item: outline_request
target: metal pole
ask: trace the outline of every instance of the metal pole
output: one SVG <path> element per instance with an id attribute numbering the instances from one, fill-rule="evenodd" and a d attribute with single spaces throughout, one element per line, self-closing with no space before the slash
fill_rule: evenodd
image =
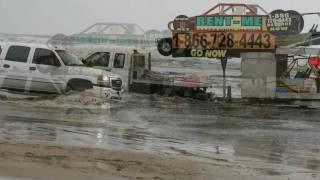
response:
<path id="1" fill-rule="evenodd" d="M 225 100 L 226 96 L 226 80 L 225 76 L 226 76 L 225 70 L 223 70 L 223 97 Z"/>
<path id="2" fill-rule="evenodd" d="M 227 57 L 223 58 L 222 57 L 221 62 L 223 73 L 223 99 L 227 98 L 226 97 L 226 72 L 227 58 L 225 58 Z"/>

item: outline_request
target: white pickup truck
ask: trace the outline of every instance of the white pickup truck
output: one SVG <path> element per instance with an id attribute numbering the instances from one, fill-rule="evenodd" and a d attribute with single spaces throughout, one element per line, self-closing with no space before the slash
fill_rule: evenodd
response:
<path id="1" fill-rule="evenodd" d="M 119 75 L 108 71 L 86 67 L 77 57 L 68 51 L 61 49 L 53 49 L 45 45 L 21 43 L 0 43 L 0 88 L 34 92 L 51 93 L 56 93 L 61 94 L 70 90 L 77 91 L 83 91 L 87 89 L 94 89 L 100 94 L 109 98 L 121 98 L 121 94 L 123 90 L 123 85 L 122 80 Z"/>
<path id="2" fill-rule="evenodd" d="M 193 97 L 191 98 L 206 100 L 211 98 L 211 94 L 207 93 L 207 89 L 211 87 L 211 84 L 205 78 L 193 74 L 175 73 L 173 72 L 167 73 L 152 71 L 151 57 L 151 53 L 146 53 L 141 50 L 137 50 L 131 47 L 117 47 L 95 46 L 84 47 L 78 46 L 80 47 L 73 47 L 68 49 L 82 57 L 84 57 L 83 62 L 89 67 L 107 70 L 121 75 L 123 79 L 123 84 L 125 91 L 138 93 L 149 94 L 156 93 L 169 96 L 176 95 L 183 97 Z"/>

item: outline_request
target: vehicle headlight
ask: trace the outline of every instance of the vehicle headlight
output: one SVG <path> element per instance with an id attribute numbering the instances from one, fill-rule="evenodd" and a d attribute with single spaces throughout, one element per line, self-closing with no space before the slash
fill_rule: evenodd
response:
<path id="1" fill-rule="evenodd" d="M 104 75 L 101 75 L 97 77 L 97 79 L 98 85 L 103 86 L 109 86 L 110 84 L 109 77 Z"/>

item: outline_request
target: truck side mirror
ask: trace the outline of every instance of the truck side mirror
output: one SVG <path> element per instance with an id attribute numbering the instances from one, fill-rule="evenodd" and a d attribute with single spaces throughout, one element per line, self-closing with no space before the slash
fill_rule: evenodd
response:
<path id="1" fill-rule="evenodd" d="M 81 58 L 82 63 L 85 64 L 86 64 L 86 62 L 84 58 Z"/>
<path id="2" fill-rule="evenodd" d="M 61 65 L 60 61 L 56 58 L 54 58 L 53 66 L 54 65 L 56 67 L 60 67 Z"/>
<path id="3" fill-rule="evenodd" d="M 60 67 L 61 65 L 59 61 L 58 61 L 53 65 L 56 67 Z"/>

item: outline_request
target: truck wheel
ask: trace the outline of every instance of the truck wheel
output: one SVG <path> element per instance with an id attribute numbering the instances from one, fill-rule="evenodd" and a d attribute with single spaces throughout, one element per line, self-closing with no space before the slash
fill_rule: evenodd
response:
<path id="1" fill-rule="evenodd" d="M 93 87 L 92 83 L 86 80 L 74 79 L 75 80 L 71 80 L 68 82 L 66 92 L 70 91 L 70 90 L 74 91 L 78 91 L 80 92 L 84 91 L 88 89 L 92 89 Z"/>
<path id="2" fill-rule="evenodd" d="M 200 100 L 206 101 L 210 99 L 210 95 L 207 94 L 203 92 L 197 92 L 196 94 L 195 92 L 194 98 Z"/>
<path id="3" fill-rule="evenodd" d="M 188 88 L 187 87 L 184 91 L 184 93 L 183 97 L 187 97 L 188 98 L 193 96 L 193 94 L 192 89 Z"/>
<path id="4" fill-rule="evenodd" d="M 165 39 L 161 39 L 158 43 L 157 48 L 160 54 L 164 56 L 170 56 L 172 53 L 172 39 L 170 38 L 163 38 Z"/>

